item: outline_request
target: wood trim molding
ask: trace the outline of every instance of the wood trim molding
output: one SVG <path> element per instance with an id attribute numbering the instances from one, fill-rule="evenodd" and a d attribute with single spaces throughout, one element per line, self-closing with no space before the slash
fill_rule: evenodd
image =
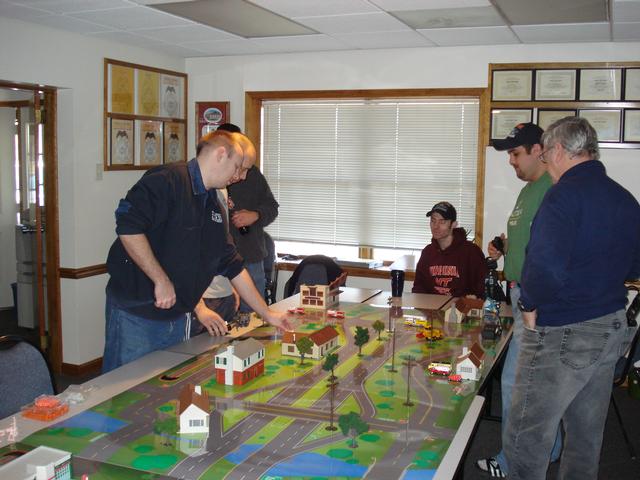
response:
<path id="1" fill-rule="evenodd" d="M 31 105 L 31 101 L 27 100 L 23 100 L 21 101 L 0 101 L 0 107 L 17 108 L 23 107 L 27 107 Z"/>
<path id="2" fill-rule="evenodd" d="M 77 268 L 59 268 L 60 278 L 73 279 L 81 279 L 99 275 L 106 274 L 107 272 L 107 268 L 106 264 L 99 264 L 90 266 Z"/>
<path id="3" fill-rule="evenodd" d="M 83 376 L 96 373 L 100 373 L 102 366 L 102 357 L 90 361 L 79 365 L 66 363 L 62 363 L 61 373 L 65 375 L 73 376 L 75 377 L 79 376 Z"/>

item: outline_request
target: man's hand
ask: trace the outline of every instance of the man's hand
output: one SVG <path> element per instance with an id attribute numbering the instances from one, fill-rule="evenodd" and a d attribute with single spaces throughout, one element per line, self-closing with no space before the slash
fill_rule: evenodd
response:
<path id="1" fill-rule="evenodd" d="M 197 319 L 207 330 L 211 336 L 224 336 L 228 331 L 227 325 L 222 317 L 214 311 L 210 309 L 201 301 L 196 308 L 196 315 Z"/>
<path id="2" fill-rule="evenodd" d="M 489 241 L 487 249 L 489 255 L 492 259 L 497 260 L 502 256 L 502 252 L 501 252 L 493 245 L 493 241 Z M 504 233 L 503 232 L 499 237 L 503 240 L 504 248 L 505 253 L 507 250 L 507 239 Z"/>
<path id="3" fill-rule="evenodd" d="M 533 310 L 535 311 L 527 312 L 522 312 L 523 322 L 524 326 L 529 329 L 534 330 L 535 330 L 536 326 L 537 318 L 537 310 Z"/>
<path id="4" fill-rule="evenodd" d="M 167 278 L 155 284 L 154 292 L 155 300 L 154 304 L 157 308 L 162 309 L 170 309 L 176 302 L 176 295 L 174 287 L 171 281 Z"/>
<path id="5" fill-rule="evenodd" d="M 237 228 L 246 227 L 251 225 L 255 223 L 259 218 L 259 212 L 242 209 L 243 210 L 234 211 L 231 218 L 233 225 Z"/>
<path id="6" fill-rule="evenodd" d="M 278 312 L 269 308 L 266 313 L 263 317 L 263 319 L 273 326 L 283 331 L 293 331 L 293 327 L 292 327 L 287 318 L 286 312 Z"/>

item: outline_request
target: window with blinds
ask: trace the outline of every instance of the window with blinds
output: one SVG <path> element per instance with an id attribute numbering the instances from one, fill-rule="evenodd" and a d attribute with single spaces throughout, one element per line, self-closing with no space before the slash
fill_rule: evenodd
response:
<path id="1" fill-rule="evenodd" d="M 345 245 L 362 245 L 386 248 L 420 249 L 431 240 L 426 213 L 437 201 L 449 201 L 457 208 L 459 225 L 474 235 L 476 204 L 476 179 L 478 151 L 479 100 L 474 98 L 430 99 L 395 99 L 327 101 L 264 101 L 262 109 L 262 168 L 280 208 L 278 218 L 267 230 L 277 240 Z"/>

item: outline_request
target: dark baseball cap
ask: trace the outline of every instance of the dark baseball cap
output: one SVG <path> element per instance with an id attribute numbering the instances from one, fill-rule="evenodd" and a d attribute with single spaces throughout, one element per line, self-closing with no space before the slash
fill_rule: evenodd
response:
<path id="1" fill-rule="evenodd" d="M 440 202 L 435 204 L 429 212 L 427 212 L 426 216 L 429 217 L 435 213 L 439 213 L 444 219 L 448 220 L 455 221 L 457 216 L 455 208 L 450 203 L 446 202 Z"/>
<path id="2" fill-rule="evenodd" d="M 493 146 L 496 150 L 501 151 L 512 149 L 524 145 L 529 145 L 540 144 L 540 142 L 543 131 L 538 125 L 528 122 L 530 123 L 521 123 L 515 126 L 504 140 L 493 140 Z"/>

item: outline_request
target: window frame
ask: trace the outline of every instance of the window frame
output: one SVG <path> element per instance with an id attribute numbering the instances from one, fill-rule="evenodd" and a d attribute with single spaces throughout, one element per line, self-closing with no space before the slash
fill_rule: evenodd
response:
<path id="1" fill-rule="evenodd" d="M 388 98 L 392 99 L 423 98 L 435 99 L 442 98 L 476 98 L 479 103 L 477 168 L 476 191 L 475 229 L 476 235 L 474 240 L 482 249 L 483 235 L 484 190 L 486 136 L 489 105 L 489 97 L 487 88 L 444 88 L 440 89 L 384 89 L 362 90 L 323 90 L 269 91 L 245 91 L 245 133 L 252 140 L 256 147 L 257 155 L 256 165 L 260 165 L 260 156 L 262 141 L 261 135 L 262 107 L 264 101 L 281 100 L 306 100 L 383 99 Z"/>

